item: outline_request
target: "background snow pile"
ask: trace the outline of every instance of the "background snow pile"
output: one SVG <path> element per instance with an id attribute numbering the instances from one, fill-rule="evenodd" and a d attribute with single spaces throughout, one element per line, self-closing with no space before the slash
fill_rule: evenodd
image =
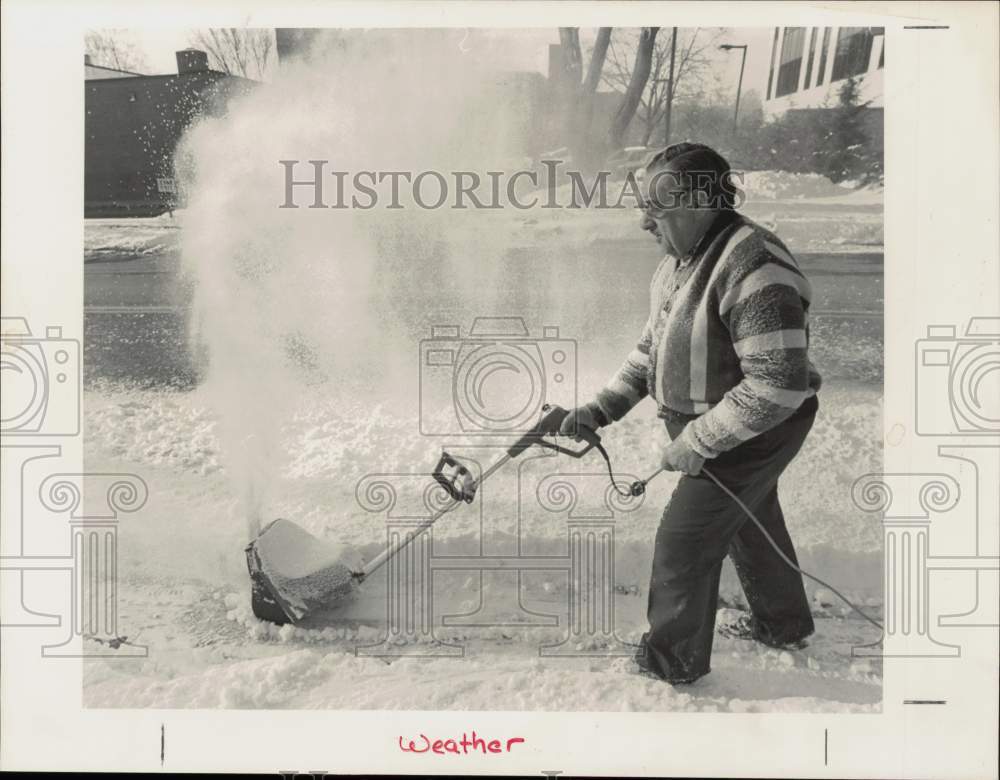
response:
<path id="1" fill-rule="evenodd" d="M 157 217 L 89 219 L 84 222 L 84 255 L 88 262 L 112 261 L 118 259 L 176 251 L 180 238 L 179 232 L 183 221 L 183 211 L 175 211 L 173 216 L 164 214 Z"/>

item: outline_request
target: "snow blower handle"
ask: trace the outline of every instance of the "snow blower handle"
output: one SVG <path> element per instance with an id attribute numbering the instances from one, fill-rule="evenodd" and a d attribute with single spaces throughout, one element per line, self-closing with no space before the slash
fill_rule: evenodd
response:
<path id="1" fill-rule="evenodd" d="M 434 478 L 455 501 L 463 501 L 470 504 L 474 499 L 478 485 L 470 471 L 447 452 L 443 452 L 433 472 Z"/>
<path id="2" fill-rule="evenodd" d="M 600 443 L 600 438 L 594 430 L 580 425 L 577 434 L 578 438 L 586 442 L 586 446 L 580 449 L 563 447 L 544 438 L 557 435 L 569 411 L 558 406 L 545 404 L 543 408 L 543 415 L 534 428 L 524 434 L 506 450 L 505 455 L 489 467 L 477 480 L 469 469 L 448 453 L 443 451 L 432 475 L 455 502 L 473 503 L 480 483 L 511 459 L 515 458 L 533 445 L 578 458 L 582 457 L 596 447 L 607 460 L 607 455 Z"/>
<path id="3" fill-rule="evenodd" d="M 508 462 L 532 446 L 538 446 L 577 458 L 581 458 L 592 450 L 596 448 L 608 464 L 609 474 L 611 474 L 610 460 L 596 431 L 584 426 L 578 426 L 576 437 L 587 445 L 580 449 L 566 448 L 546 439 L 558 435 L 562 424 L 569 412 L 559 406 L 546 404 L 542 407 L 543 415 L 537 424 L 506 450 L 505 454 L 494 462 L 476 479 L 470 470 L 447 452 L 443 452 L 432 475 L 452 499 L 452 503 L 440 508 L 427 520 L 407 533 L 398 544 L 389 547 L 365 565 L 361 571 L 352 574 L 359 583 L 380 567 L 403 547 L 432 527 L 439 518 L 462 503 L 472 503 L 475 498 L 479 485 Z"/>
<path id="4" fill-rule="evenodd" d="M 542 408 L 543 415 L 535 427 L 526 433 L 506 450 L 509 457 L 516 457 L 530 447 L 535 445 L 577 458 L 581 458 L 596 447 L 600 448 L 600 438 L 596 431 L 585 426 L 578 426 L 577 436 L 586 443 L 586 447 L 579 449 L 573 449 L 561 446 L 546 440 L 545 437 L 557 435 L 563 422 L 569 413 L 569 411 L 557 405 L 544 404 Z"/>

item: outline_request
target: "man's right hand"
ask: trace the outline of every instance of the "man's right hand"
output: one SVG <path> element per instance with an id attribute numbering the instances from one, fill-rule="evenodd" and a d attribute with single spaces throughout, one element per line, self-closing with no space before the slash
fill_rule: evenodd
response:
<path id="1" fill-rule="evenodd" d="M 582 441 L 578 433 L 581 426 L 596 431 L 602 426 L 597 420 L 593 411 L 587 406 L 581 406 L 570 410 L 562 422 L 560 427 L 559 434 L 566 436 L 573 436 L 576 441 Z"/>

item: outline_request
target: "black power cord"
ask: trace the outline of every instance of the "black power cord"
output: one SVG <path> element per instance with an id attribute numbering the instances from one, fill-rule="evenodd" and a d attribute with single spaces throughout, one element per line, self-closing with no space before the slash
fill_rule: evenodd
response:
<path id="1" fill-rule="evenodd" d="M 831 591 L 861 617 L 884 633 L 884 626 L 865 613 L 849 599 L 833 586 L 801 568 L 783 552 L 756 516 L 736 494 L 727 487 L 707 468 L 703 466 L 701 471 L 735 502 L 749 519 L 754 522 L 772 547 L 786 564 L 797 572 Z M 638 480 L 631 483 L 628 490 L 623 490 L 616 481 L 609 456 L 602 444 L 598 443 L 594 445 L 603 457 L 606 463 L 611 484 L 614 490 L 622 497 L 638 497 L 645 493 L 647 483 L 664 470 L 659 470 L 645 480 Z"/>

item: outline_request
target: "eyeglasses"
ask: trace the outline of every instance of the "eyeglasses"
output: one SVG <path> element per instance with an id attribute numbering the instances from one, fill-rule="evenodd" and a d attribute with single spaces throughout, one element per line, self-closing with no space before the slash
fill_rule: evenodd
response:
<path id="1" fill-rule="evenodd" d="M 655 202 L 638 195 L 636 207 L 649 217 L 657 219 L 665 217 L 669 212 L 678 208 L 684 205 L 685 196 L 689 194 L 687 190 L 679 189 L 666 193 L 666 198 L 662 204 L 658 198 Z"/>

